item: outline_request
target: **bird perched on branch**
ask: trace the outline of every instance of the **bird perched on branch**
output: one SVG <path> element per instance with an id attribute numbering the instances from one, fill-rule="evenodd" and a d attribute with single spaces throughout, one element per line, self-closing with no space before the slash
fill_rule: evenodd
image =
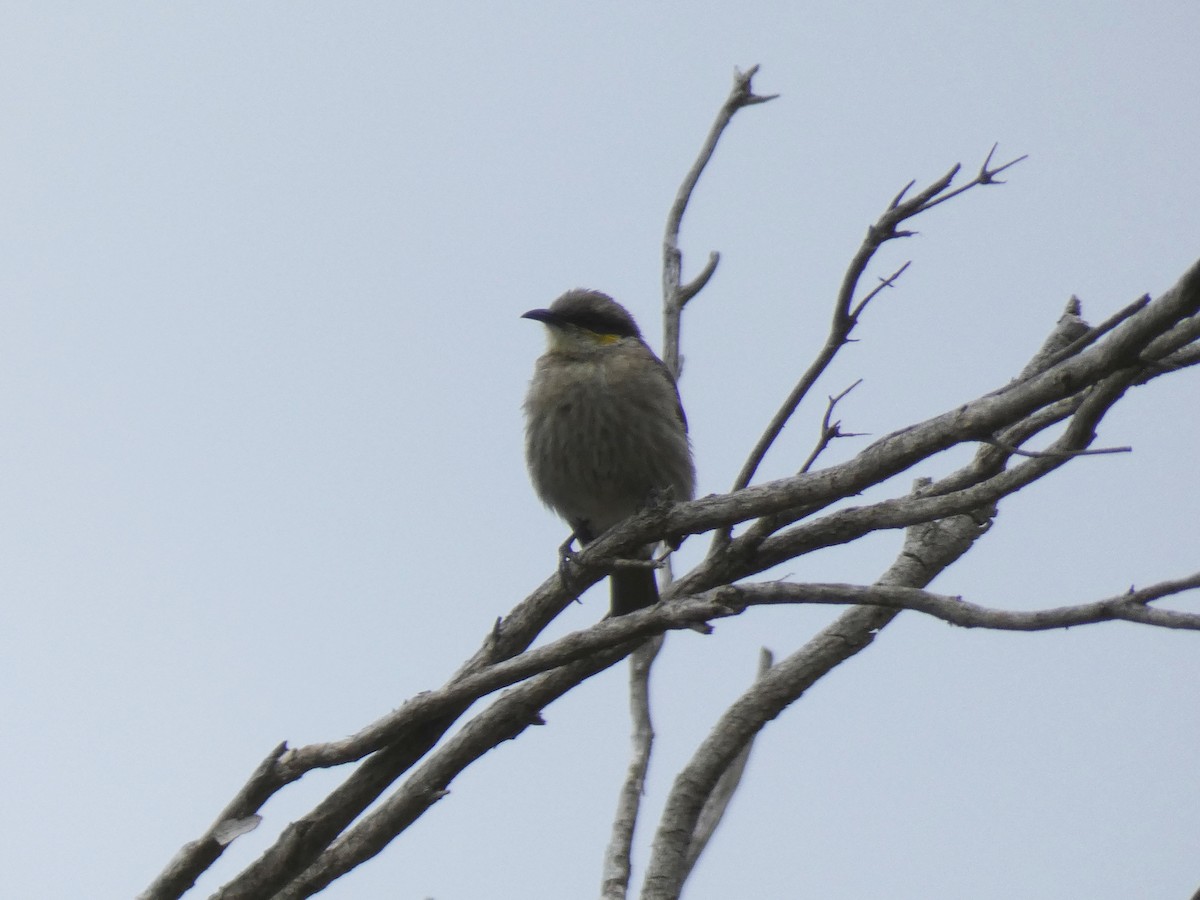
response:
<path id="1" fill-rule="evenodd" d="M 574 537 L 584 545 L 642 508 L 661 499 L 687 500 L 693 497 L 695 476 L 686 423 L 674 377 L 644 342 L 635 320 L 625 308 L 601 292 L 579 289 L 566 292 L 547 308 L 528 311 L 522 316 L 545 324 L 548 334 L 548 349 L 538 360 L 525 402 L 527 466 L 538 497 L 569 524 L 574 532 L 563 547 L 566 554 Z M 657 603 L 659 597 L 653 568 L 617 567 L 611 573 L 611 614 L 620 615 Z M 638 553 L 639 558 L 650 559 L 654 548 L 650 544 Z"/>

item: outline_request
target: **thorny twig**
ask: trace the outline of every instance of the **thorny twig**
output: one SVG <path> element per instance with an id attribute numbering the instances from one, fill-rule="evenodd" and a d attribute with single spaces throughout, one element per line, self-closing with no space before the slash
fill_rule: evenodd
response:
<path id="1" fill-rule="evenodd" d="M 908 262 L 855 304 L 854 299 L 861 278 L 874 255 L 885 242 L 898 238 L 912 236 L 916 232 L 898 229 L 900 224 L 976 186 L 1004 183 L 994 177 L 1027 157 L 1023 156 L 994 168 L 990 167 L 995 144 L 974 179 L 953 190 L 948 189 L 962 166 L 957 164 L 946 174 L 909 200 L 902 199 L 915 182 L 911 182 L 897 194 L 887 209 L 868 230 L 867 234 L 848 267 L 836 300 L 829 334 L 822 349 L 783 403 L 752 450 L 732 486 L 733 491 L 749 485 L 766 455 L 803 399 L 845 343 L 867 305 L 884 287 L 891 287 L 908 266 Z M 719 531 L 714 537 L 713 550 L 718 551 L 728 545 L 729 531 Z"/>

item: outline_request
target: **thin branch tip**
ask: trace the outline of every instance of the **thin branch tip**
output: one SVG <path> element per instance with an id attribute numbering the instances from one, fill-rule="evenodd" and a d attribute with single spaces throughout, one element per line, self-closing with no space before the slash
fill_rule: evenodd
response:
<path id="1" fill-rule="evenodd" d="M 1090 448 L 1054 451 L 1035 451 L 1023 450 L 996 437 L 992 437 L 981 442 L 1013 455 L 1034 459 L 1071 459 L 1076 457 L 1098 455 L 1107 455 L 1121 453 L 1131 453 L 1134 449 L 1130 446 L 1102 448 Z"/>
<path id="2" fill-rule="evenodd" d="M 994 168 L 990 167 L 993 157 L 998 147 L 998 143 L 994 143 L 987 155 L 979 171 L 976 181 L 981 184 L 1004 184 L 1005 182 L 994 177 L 1021 162 L 1029 158 L 1027 153 Z"/>
<path id="3" fill-rule="evenodd" d="M 760 677 L 772 668 L 774 664 L 774 652 L 769 648 L 764 646 L 760 648 L 759 657 L 759 675 Z"/>
<path id="4" fill-rule="evenodd" d="M 889 205 L 889 209 L 894 210 L 900 205 L 908 191 L 912 189 L 916 182 L 916 179 L 912 179 L 897 193 Z"/>
<path id="5" fill-rule="evenodd" d="M 677 301 L 681 309 L 705 287 L 715 272 L 720 261 L 720 253 L 716 251 L 711 251 L 707 262 L 699 274 L 690 281 L 680 286 Z"/>
<path id="6" fill-rule="evenodd" d="M 738 107 L 764 103 L 777 98 L 780 94 L 762 95 L 757 95 L 753 93 L 751 82 L 753 78 L 758 72 L 761 66 L 756 63 L 743 72 L 735 67 L 734 74 L 734 95 L 730 97 Z"/>
<path id="7" fill-rule="evenodd" d="M 765 103 L 778 98 L 781 94 L 772 94 L 768 95 L 751 95 L 746 101 L 746 105 L 752 105 Z"/>

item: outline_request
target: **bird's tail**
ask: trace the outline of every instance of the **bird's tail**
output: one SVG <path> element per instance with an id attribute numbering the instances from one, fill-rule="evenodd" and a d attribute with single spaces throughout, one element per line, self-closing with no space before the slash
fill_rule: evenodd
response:
<path id="1" fill-rule="evenodd" d="M 624 615 L 657 603 L 659 598 L 656 580 L 656 570 L 649 568 L 617 568 L 610 573 L 611 599 L 611 616 Z"/>

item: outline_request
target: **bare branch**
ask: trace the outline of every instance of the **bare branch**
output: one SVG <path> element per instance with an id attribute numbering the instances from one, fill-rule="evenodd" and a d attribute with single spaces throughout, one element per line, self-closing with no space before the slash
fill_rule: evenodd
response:
<path id="1" fill-rule="evenodd" d="M 1086 400 L 1080 404 L 1080 410 L 1076 415 L 1081 423 L 1078 427 L 1068 428 L 1068 432 L 1063 437 L 1063 442 L 1078 442 L 1082 439 L 1090 439 L 1092 422 L 1107 409 L 1124 388 L 1136 375 L 1136 370 L 1123 370 L 1119 379 L 1110 377 L 1106 383 L 1111 382 L 1110 388 L 1099 392 L 1093 390 Z M 1052 461 L 1036 461 L 1028 463 L 1012 472 L 1003 473 L 1002 478 L 1015 479 L 1020 479 L 1022 469 L 1029 469 L 1040 473 L 1061 463 L 1061 459 Z M 957 506 L 970 500 L 977 502 L 981 499 L 986 499 L 985 493 L 977 490 L 973 494 L 965 493 L 961 498 L 947 497 L 924 498 L 921 502 L 936 504 L 952 503 Z M 343 809 L 336 817 L 340 819 L 348 808 L 342 804 L 335 804 L 334 809 Z M 372 777 L 377 771 L 373 769 L 364 777 L 369 784 L 373 784 Z M 632 622 L 622 624 L 626 628 L 632 628 L 643 623 L 632 620 Z M 843 515 L 845 511 L 841 511 L 828 517 L 821 522 L 827 522 L 835 516 Z M 922 515 L 927 516 L 938 509 L 931 508 L 922 512 Z M 762 547 L 765 551 L 773 550 L 774 547 Z M 360 773 L 356 773 L 352 781 L 357 780 Z M 600 546 L 598 552 L 604 551 L 604 547 Z M 354 806 L 358 805 L 359 801 L 355 799 Z M 793 535 L 787 535 L 789 539 Z M 790 549 L 794 552 L 794 546 Z M 635 617 L 624 617 L 631 619 Z M 598 545 L 602 544 L 598 540 Z M 367 766 L 371 766 L 370 761 Z"/>
<path id="2" fill-rule="evenodd" d="M 956 440 L 969 439 L 985 426 L 993 432 L 1000 421 L 1019 422 L 1022 416 L 1065 398 L 1057 395 L 1091 384 L 1077 408 L 1075 423 L 1054 450 L 1083 448 L 1090 439 L 1094 423 L 1131 382 L 1148 377 L 1143 358 L 1175 353 L 1193 339 L 1198 326 L 1193 305 L 1197 302 L 1194 272 L 1188 274 L 1170 291 L 1119 326 L 1104 341 L 1039 376 L 997 392 L 956 411 L 946 423 L 957 435 Z M 345 796 L 330 797 L 330 806 L 316 818 L 333 828 L 395 776 L 394 771 L 418 755 L 422 743 L 430 743 L 457 713 L 417 731 L 421 739 L 383 756 L 384 762 L 369 761 L 347 784 Z M 1035 459 L 999 476 L 975 490 L 942 497 L 919 498 L 928 507 L 894 511 L 894 528 L 916 515 L 918 521 L 1003 494 L 1061 464 L 1061 459 Z M 623 547 L 645 542 L 653 536 L 637 532 L 649 526 L 660 534 L 683 530 L 671 521 L 680 510 L 705 506 L 705 500 L 649 511 L 593 544 L 580 556 L 595 552 L 594 560 L 614 555 Z M 550 603 L 559 608 L 568 601 L 561 592 L 542 590 L 506 619 L 488 644 L 486 655 L 494 658 L 500 646 L 513 646 L 517 636 L 537 633 L 531 630 L 509 630 L 509 619 L 521 623 L 520 611 L 531 602 L 539 612 L 528 614 L 527 622 L 545 622 Z M 875 452 L 873 469 L 878 477 L 880 460 L 898 451 L 902 457 L 922 446 L 926 453 L 939 442 L 931 434 L 921 435 L 933 421 L 879 441 L 867 453 Z M 802 534 L 782 535 L 763 551 L 795 554 L 806 543 Z M 840 511 L 816 524 L 826 529 L 821 546 L 837 536 L 836 518 L 847 511 Z M 304 846 L 317 846 L 306 838 L 331 833 L 323 827 L 305 830 Z M 845 468 L 834 467 L 838 482 L 837 496 L 847 487 Z M 699 571 L 688 578 L 707 582 L 718 573 Z M 1118 376 L 1105 376 L 1103 372 L 1133 362 Z M 796 489 L 795 480 L 775 484 L 779 490 Z M 758 488 L 741 492 L 766 503 L 766 498 L 753 497 Z M 284 834 L 282 846 L 296 840 L 294 835 Z M 757 554 L 761 565 L 771 553 Z M 624 627 L 642 626 L 644 622 L 627 623 Z M 468 665 L 465 675 L 479 670 Z M 1006 416 L 993 417 L 1006 409 Z"/>
<path id="3" fill-rule="evenodd" d="M 663 644 L 662 634 L 656 639 L 643 643 L 630 657 L 630 707 L 632 723 L 632 753 L 626 776 L 621 789 L 609 844 L 604 859 L 601 892 L 601 900 L 623 900 L 627 895 L 631 871 L 632 844 L 653 746 L 654 734 L 649 704 L 649 677 L 652 664 Z"/>
<path id="4" fill-rule="evenodd" d="M 991 168 L 991 160 L 999 144 L 994 144 L 977 174 L 973 180 L 955 189 L 931 198 L 924 204 L 923 210 L 930 209 L 959 195 L 976 186 L 996 184 L 1006 183 L 995 176 L 1028 158 L 1027 153 L 995 168 Z"/>
<path id="5" fill-rule="evenodd" d="M 1195 340 L 1200 332 L 1200 261 L 1169 290 L 1112 331 L 1105 340 L 1035 376 L 1012 384 L 926 421 L 881 438 L 851 460 L 817 472 L 801 474 L 717 496 L 711 496 L 631 519 L 625 526 L 645 539 L 646 534 L 695 534 L 770 513 L 818 509 L 886 480 L 918 461 L 958 443 L 979 441 L 1018 423 L 1042 409 L 1080 393 L 1123 366 L 1137 367 L 1137 382 L 1162 373 L 1150 372 L 1144 360 L 1162 358 Z M 722 554 L 713 550 L 707 565 Z"/>
<path id="6" fill-rule="evenodd" d="M 835 302 L 832 323 L 826 342 L 812 364 L 785 400 L 750 453 L 732 487 L 734 491 L 747 487 L 764 458 L 803 399 L 845 343 L 869 301 L 884 287 L 891 286 L 907 267 L 907 263 L 855 305 L 854 298 L 861 278 L 878 249 L 889 240 L 912 235 L 911 231 L 898 230 L 900 224 L 976 186 L 997 183 L 994 176 L 1025 158 L 1021 157 L 994 169 L 989 167 L 995 145 L 974 180 L 954 190 L 948 189 L 961 167 L 957 165 L 910 200 L 903 200 L 913 182 L 902 189 L 878 220 L 871 226 L 848 268 Z M 713 549 L 718 552 L 729 542 L 728 531 L 715 535 Z"/>
<path id="7" fill-rule="evenodd" d="M 867 305 L 885 289 L 894 287 L 899 278 L 911 266 L 911 260 L 906 262 L 888 277 L 879 279 L 880 283 L 865 295 L 853 308 L 850 313 L 851 319 L 856 322 L 864 311 Z"/>
<path id="8" fill-rule="evenodd" d="M 1046 458 L 1054 456 L 1064 458 L 1092 455 L 1102 455 L 1132 452 L 1132 447 L 1128 446 L 1104 448 L 1095 448 L 1053 452 L 1024 450 L 995 438 L 986 438 L 981 442 L 1002 450 L 1009 454 L 1031 458 Z"/>
<path id="9" fill-rule="evenodd" d="M 770 101 L 779 95 L 754 95 L 751 81 L 760 68 L 754 64 L 746 72 L 735 71 L 733 88 L 718 113 L 695 161 L 681 184 L 668 214 L 663 243 L 664 361 L 673 373 L 679 373 L 680 365 L 678 356 L 680 315 L 685 304 L 707 284 L 719 262 L 719 254 L 711 252 L 707 265 L 696 278 L 684 285 L 682 279 L 682 253 L 679 247 L 679 234 L 683 217 L 699 179 L 711 158 L 721 136 L 733 117 L 741 108 Z"/>
<path id="10" fill-rule="evenodd" d="M 993 610 L 925 592 L 896 593 L 922 586 L 986 530 L 991 504 L 1079 455 L 1109 451 L 1089 450 L 1098 423 L 1129 387 L 1200 362 L 1200 262 L 1158 299 L 1139 301 L 1090 330 L 1070 308 L 1038 363 L 1012 384 L 935 418 L 879 439 L 854 459 L 818 472 L 807 471 L 838 430 L 827 407 L 821 443 L 797 476 L 687 503 L 653 506 L 582 550 L 573 589 L 555 574 L 501 620 L 455 676 L 437 690 L 420 696 L 348 739 L 289 750 L 282 744 L 271 752 L 204 834 L 186 845 L 140 897 L 149 900 L 179 897 L 220 855 L 225 844 L 255 823 L 262 805 L 279 789 L 316 767 L 360 763 L 339 788 L 282 833 L 266 853 L 215 896 L 222 898 L 306 897 L 371 856 L 445 794 L 456 773 L 495 745 L 538 723 L 544 705 L 662 631 L 695 626 L 767 602 L 858 603 L 802 650 L 769 671 L 746 694 L 748 722 L 719 725 L 676 784 L 655 847 L 648 892 L 686 876 L 689 855 L 715 789 L 761 726 L 753 723 L 774 705 L 776 714 L 831 668 L 861 649 L 901 609 L 913 609 L 967 627 L 1035 630 L 1110 620 L 1136 621 L 1160 627 L 1196 629 L 1199 616 L 1149 605 L 1156 599 L 1196 588 L 1197 575 L 1081 606 L 1021 613 Z M 723 545 L 670 590 L 660 606 L 598 624 L 532 650 L 528 648 L 561 610 L 633 548 L 667 536 L 702 532 L 726 528 Z M 813 549 L 841 543 L 880 528 L 907 528 L 905 553 L 876 587 L 797 584 L 795 596 L 774 586 L 728 586 L 728 582 Z M 898 225 L 976 185 L 991 184 L 1013 162 L 993 168 L 990 154 L 972 183 L 950 190 L 959 167 L 908 200 L 908 185 L 869 232 L 841 286 L 828 359 L 809 368 L 780 430 L 849 334 L 867 304 L 904 271 L 903 267 L 855 303 L 859 282 L 876 249 L 885 241 L 913 234 Z M 664 245 L 664 298 L 668 322 L 665 360 L 679 373 L 679 313 L 715 272 L 717 255 L 686 285 L 680 280 L 679 227 L 690 196 L 727 122 L 740 107 L 765 101 L 749 89 L 754 70 L 740 76 L 672 209 Z M 956 444 L 983 442 L 972 464 L 905 497 L 837 511 L 757 542 L 731 541 L 728 528 L 751 519 L 789 521 L 813 515 Z M 433 749 L 477 698 L 519 682 L 437 748 Z M 1044 451 L 1021 451 L 1024 441 L 1067 419 L 1065 432 Z M 412 768 L 410 776 L 370 816 L 358 818 Z M 620 879 L 627 891 L 633 807 Z M 1005 469 L 1015 455 L 1029 459 Z"/>
<path id="11" fill-rule="evenodd" d="M 668 798 L 654 842 L 642 900 L 678 900 L 687 874 L 687 850 L 705 802 L 717 781 L 753 736 L 830 670 L 871 644 L 877 632 L 895 617 L 895 610 L 856 606 L 810 640 L 804 647 L 773 667 L 726 710 L 716 726 L 677 777 Z M 906 533 L 905 549 L 879 583 L 921 587 L 968 550 L 982 532 L 980 522 L 968 515 L 916 527 Z"/>
<path id="12" fill-rule="evenodd" d="M 718 779 L 700 812 L 693 836 L 688 848 L 685 878 L 689 876 L 723 818 L 744 774 L 753 745 L 752 738 L 732 761 L 729 766 Z M 757 677 L 760 681 L 773 665 L 773 654 L 765 647 L 760 650 L 759 668 Z"/>
<path id="13" fill-rule="evenodd" d="M 1018 375 L 1017 380 L 1022 380 L 1045 371 L 1061 360 L 1072 354 L 1062 355 L 1064 348 L 1072 347 L 1081 335 L 1085 335 L 1091 330 L 1085 320 L 1081 317 L 1082 309 L 1079 299 L 1073 295 L 1069 300 L 1063 314 L 1039 349 Z"/>
<path id="14" fill-rule="evenodd" d="M 280 884 L 306 865 L 405 771 L 429 750 L 470 704 L 470 676 L 480 675 L 490 665 L 519 654 L 574 597 L 602 577 L 602 571 L 588 567 L 590 547 L 579 555 L 583 568 L 576 578 L 576 594 L 565 590 L 557 573 L 497 624 L 474 656 L 463 665 L 441 694 L 420 694 L 395 713 L 387 715 L 352 738 L 285 751 L 286 744 L 277 749 L 283 756 L 269 756 L 218 819 L 218 823 L 255 814 L 274 793 L 314 768 L 338 765 L 372 755 L 338 788 L 303 819 L 289 827 L 244 874 L 258 884 Z M 225 849 L 212 838 L 213 829 L 185 846 L 138 900 L 174 900 L 182 895 L 199 874 L 209 868 Z M 474 685 L 480 688 L 495 672 Z"/>
<path id="15" fill-rule="evenodd" d="M 272 775 L 279 760 L 287 749 L 286 743 L 281 743 L 271 751 L 256 769 L 247 783 L 219 815 L 217 819 L 204 835 L 183 847 L 154 881 L 138 896 L 136 900 L 162 900 L 180 897 L 193 886 L 197 878 L 214 863 L 231 840 L 222 840 L 221 836 L 228 823 L 245 821 L 256 816 L 255 812 L 278 787 Z"/>
<path id="16" fill-rule="evenodd" d="M 1134 314 L 1138 312 L 1151 302 L 1150 295 L 1146 294 L 1133 303 L 1127 306 L 1096 327 L 1089 329 L 1048 361 L 1047 368 L 1075 354 L 1096 341 Z"/>
<path id="17" fill-rule="evenodd" d="M 541 710 L 568 690 L 631 653 L 638 643 L 626 642 L 541 675 L 511 689 L 431 753 L 390 797 L 333 843 L 303 874 L 275 893 L 276 886 L 254 878 L 254 866 L 213 896 L 212 900 L 228 900 L 273 897 L 277 900 L 298 900 L 320 891 L 329 883 L 380 852 L 391 840 L 446 794 L 450 783 L 465 767 L 503 741 L 517 737 L 528 726 L 542 724 Z"/>
<path id="18" fill-rule="evenodd" d="M 886 500 L 869 506 L 840 509 L 812 522 L 797 526 L 764 541 L 750 553 L 749 534 L 733 543 L 730 553 L 740 577 L 760 571 L 804 553 L 852 540 L 878 528 L 898 528 L 991 507 L 999 500 L 1045 476 L 1068 461 L 1093 438 L 1095 426 L 1128 385 L 1133 371 L 1122 370 L 1096 386 L 1080 404 L 1066 430 L 1041 456 L 958 490 L 944 491 L 939 483 L 908 497 Z M 681 590 L 694 590 L 694 583 L 705 583 L 698 569 L 687 577 Z M 722 574 L 727 577 L 733 567 L 727 564 Z"/>
<path id="19" fill-rule="evenodd" d="M 840 430 L 840 421 L 832 422 L 832 416 L 838 403 L 863 382 L 859 378 L 848 387 L 838 394 L 829 396 L 826 409 L 822 419 L 821 432 L 818 442 L 799 470 L 802 473 L 808 472 L 819 457 L 834 439 L 847 437 L 862 436 L 856 433 L 845 433 Z"/>
<path id="20" fill-rule="evenodd" d="M 1112 365 L 1117 369 L 1088 388 L 1064 408 L 1060 406 L 1042 424 L 1073 414 L 1072 422 L 1046 454 L 1006 471 L 984 452 L 970 466 L 911 497 L 884 501 L 868 507 L 841 509 L 806 525 L 799 526 L 760 544 L 761 536 L 750 531 L 730 544 L 726 554 L 712 554 L 680 582 L 677 594 L 694 593 L 756 573 L 815 549 L 848 542 L 876 528 L 898 528 L 984 508 L 1051 472 L 1093 441 L 1096 425 L 1129 386 L 1151 376 L 1147 368 L 1119 368 L 1126 354 L 1139 358 L 1150 351 L 1132 351 L 1123 340 L 1108 340 L 1070 363 L 1095 353 L 1113 353 Z M 1150 348 L 1161 345 L 1155 352 L 1168 352 L 1200 326 L 1200 317 L 1194 314 L 1175 325 L 1168 314 L 1153 327 L 1167 330 L 1173 340 L 1166 342 L 1147 331 L 1140 338 Z M 1200 302 L 1199 264 L 1158 300 L 1168 307 L 1178 302 L 1177 312 Z M 824 501 L 791 506 L 789 516 L 814 511 L 826 505 Z M 905 440 L 914 436 L 914 429 L 907 429 L 871 445 L 879 449 L 895 439 Z M 816 474 L 831 477 L 845 487 L 841 465 Z M 992 402 L 1012 387 L 974 402 Z M 1060 367 L 1034 380 L 1053 380 Z M 1133 319 L 1124 327 L 1139 330 L 1140 323 Z M 969 413 L 974 403 L 960 408 L 959 414 Z M 1151 306 L 1146 312 L 1160 313 L 1164 309 Z M 774 484 L 796 483 L 791 478 Z M 862 460 L 872 447 L 855 459 Z"/>
<path id="21" fill-rule="evenodd" d="M 800 469 L 800 473 L 810 472 L 812 466 L 833 440 L 840 437 L 861 436 L 854 433 L 844 433 L 840 431 L 840 422 L 832 422 L 832 415 L 837 404 L 862 382 L 860 378 L 838 395 L 829 397 L 822 423 L 821 433 L 817 444 Z M 743 539 L 745 544 L 755 546 L 771 534 L 792 521 L 789 515 L 783 514 L 762 517 L 748 529 Z"/>
<path id="22" fill-rule="evenodd" d="M 664 342 L 663 361 L 676 381 L 682 376 L 682 357 L 680 352 L 681 322 L 684 307 L 710 280 L 720 260 L 719 252 L 711 252 L 707 263 L 698 275 L 686 284 L 682 283 L 682 252 L 679 247 L 679 236 L 682 220 L 693 192 L 725 129 L 738 109 L 770 100 L 775 96 L 758 96 L 753 93 L 752 80 L 759 67 L 754 65 L 746 73 L 735 72 L 734 86 L 716 118 L 694 164 L 685 177 L 669 212 L 664 235 L 663 286 Z M 631 661 L 630 679 L 631 716 L 633 723 L 633 755 L 620 796 L 611 839 L 605 858 L 602 880 L 602 897 L 623 898 L 627 893 L 631 868 L 631 846 L 653 742 L 653 730 L 649 707 L 649 680 L 653 663 L 662 645 L 662 636 L 640 647 Z"/>
<path id="23" fill-rule="evenodd" d="M 1113 621 L 1127 621 L 1171 629 L 1200 630 L 1200 614 L 1158 608 L 1147 605 L 1154 601 L 1200 588 L 1200 572 L 1185 578 L 1163 582 L 1089 603 L 1028 611 L 1017 611 L 985 607 L 965 601 L 960 597 L 940 595 L 909 587 L 880 585 L 866 586 L 835 584 L 797 584 L 785 582 L 728 586 L 717 590 L 715 600 L 723 606 L 747 606 L 782 603 L 861 605 L 919 612 L 961 627 L 1027 632 L 1060 629 Z"/>
<path id="24" fill-rule="evenodd" d="M 680 307 L 685 306 L 687 302 L 706 286 L 714 273 L 720 259 L 720 254 L 716 251 L 711 251 L 707 262 L 699 274 L 685 285 L 680 286 L 678 295 Z"/>

